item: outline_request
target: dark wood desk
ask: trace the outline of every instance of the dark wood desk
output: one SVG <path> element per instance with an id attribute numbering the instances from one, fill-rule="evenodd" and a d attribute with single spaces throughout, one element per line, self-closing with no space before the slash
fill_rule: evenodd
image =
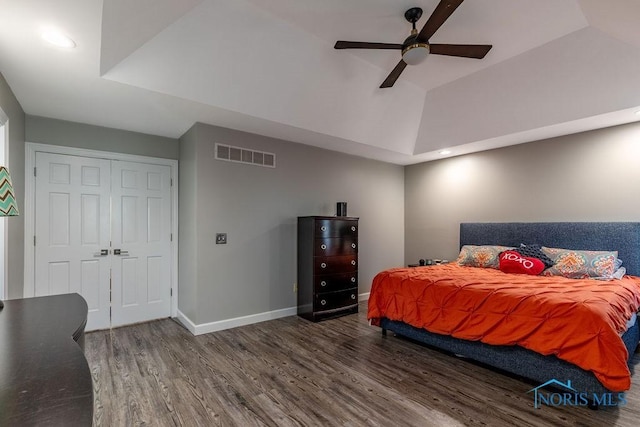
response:
<path id="1" fill-rule="evenodd" d="M 91 426 L 93 414 L 93 393 L 91 373 L 83 353 L 84 333 L 88 311 L 86 301 L 78 293 L 53 296 L 4 301 L 5 306 L 0 312 L 0 426 L 60 425 Z"/>

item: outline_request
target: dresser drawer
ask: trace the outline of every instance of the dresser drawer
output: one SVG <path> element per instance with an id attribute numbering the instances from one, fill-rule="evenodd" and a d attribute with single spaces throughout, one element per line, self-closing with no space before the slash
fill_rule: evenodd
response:
<path id="1" fill-rule="evenodd" d="M 314 274 L 319 275 L 353 272 L 358 270 L 357 261 L 357 255 L 348 255 L 346 256 L 342 256 L 322 257 L 324 256 L 314 257 Z"/>
<path id="2" fill-rule="evenodd" d="M 357 271 L 345 274 L 319 275 L 314 278 L 314 288 L 315 292 L 331 292 L 349 289 L 359 286 L 358 285 Z"/>
<path id="3" fill-rule="evenodd" d="M 356 254 L 358 249 L 356 236 L 349 236 L 342 238 L 320 238 L 314 240 L 314 256 L 326 256 L 347 255 Z"/>
<path id="4" fill-rule="evenodd" d="M 315 311 L 321 311 L 334 310 L 358 304 L 357 287 L 349 290 L 329 293 L 316 294 L 314 300 L 314 307 Z"/>
<path id="5" fill-rule="evenodd" d="M 357 237 L 358 227 L 358 220 L 347 220 L 325 219 L 319 219 L 315 221 L 315 238 L 334 237 L 348 237 L 350 236 Z"/>

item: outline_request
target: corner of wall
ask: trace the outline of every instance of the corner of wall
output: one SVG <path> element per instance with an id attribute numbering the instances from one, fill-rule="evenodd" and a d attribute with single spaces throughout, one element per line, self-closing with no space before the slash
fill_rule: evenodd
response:
<path id="1" fill-rule="evenodd" d="M 9 119 L 7 123 L 9 135 L 8 139 L 7 162 L 11 172 L 12 180 L 18 206 L 24 206 L 25 178 L 25 113 L 4 77 L 0 73 L 0 107 Z M 10 218 L 8 226 L 8 243 L 7 247 L 12 249 L 8 252 L 7 268 L 8 284 L 7 294 L 9 298 L 19 298 L 23 296 L 24 280 L 24 212 L 22 216 Z"/>
<path id="2" fill-rule="evenodd" d="M 178 318 L 191 332 L 195 334 L 197 322 L 198 268 L 197 246 L 198 242 L 197 217 L 197 190 L 198 186 L 197 175 L 197 126 L 193 125 L 179 140 L 179 242 L 179 293 L 178 304 L 179 313 Z"/>

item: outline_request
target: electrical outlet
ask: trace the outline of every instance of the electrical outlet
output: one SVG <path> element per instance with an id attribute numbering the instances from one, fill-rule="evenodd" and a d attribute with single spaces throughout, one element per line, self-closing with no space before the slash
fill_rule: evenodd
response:
<path id="1" fill-rule="evenodd" d="M 293 286 L 293 292 L 296 293 L 297 293 L 298 289 L 297 283 L 294 283 Z"/>
<path id="2" fill-rule="evenodd" d="M 226 244 L 227 242 L 227 233 L 216 233 L 216 244 Z"/>

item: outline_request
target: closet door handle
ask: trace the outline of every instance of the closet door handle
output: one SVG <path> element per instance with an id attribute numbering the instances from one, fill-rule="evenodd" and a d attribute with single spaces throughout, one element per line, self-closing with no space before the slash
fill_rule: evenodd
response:
<path id="1" fill-rule="evenodd" d="M 101 257 L 108 256 L 109 252 L 109 250 L 107 249 L 101 249 L 100 252 L 97 252 L 92 255 L 95 257 Z"/>
<path id="2" fill-rule="evenodd" d="M 114 249 L 114 255 L 125 256 L 129 256 L 129 252 L 124 250 L 118 249 Z"/>

